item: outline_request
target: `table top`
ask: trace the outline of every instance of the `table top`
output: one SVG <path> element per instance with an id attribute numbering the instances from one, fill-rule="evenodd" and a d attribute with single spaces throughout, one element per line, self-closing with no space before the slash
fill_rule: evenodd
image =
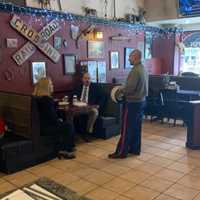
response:
<path id="1" fill-rule="evenodd" d="M 79 106 L 75 106 L 71 104 L 64 106 L 59 106 L 58 109 L 59 111 L 64 112 L 67 114 L 74 115 L 85 114 L 89 112 L 90 110 L 95 108 L 98 109 L 98 105 L 93 105 Z"/>
<path id="2" fill-rule="evenodd" d="M 182 94 L 187 94 L 196 95 L 200 96 L 200 91 L 186 90 L 178 90 L 177 93 Z"/>

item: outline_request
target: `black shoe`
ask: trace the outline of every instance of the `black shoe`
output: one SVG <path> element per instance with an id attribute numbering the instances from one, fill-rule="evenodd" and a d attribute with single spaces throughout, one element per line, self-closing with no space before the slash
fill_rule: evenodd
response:
<path id="1" fill-rule="evenodd" d="M 78 150 L 76 149 L 78 148 L 74 147 L 72 148 L 72 152 L 74 152 Z"/>
<path id="2" fill-rule="evenodd" d="M 129 151 L 129 154 L 134 155 L 135 155 L 139 156 L 140 154 L 141 153 L 137 151 L 135 152 Z"/>
<path id="3" fill-rule="evenodd" d="M 87 136 L 85 133 L 83 136 L 82 134 L 82 139 L 86 142 L 88 143 L 92 141 L 91 136 L 90 138 L 87 133 Z"/>
<path id="4" fill-rule="evenodd" d="M 111 153 L 113 154 L 109 154 L 108 157 L 110 159 L 123 159 L 127 158 L 127 155 L 122 155 L 115 153 Z"/>
<path id="5" fill-rule="evenodd" d="M 71 152 L 59 152 L 57 155 L 58 159 L 74 159 L 75 157 L 75 155 Z"/>
<path id="6" fill-rule="evenodd" d="M 63 157 L 65 159 L 75 159 L 77 157 L 72 153 L 66 153 L 68 154 L 64 154 Z"/>

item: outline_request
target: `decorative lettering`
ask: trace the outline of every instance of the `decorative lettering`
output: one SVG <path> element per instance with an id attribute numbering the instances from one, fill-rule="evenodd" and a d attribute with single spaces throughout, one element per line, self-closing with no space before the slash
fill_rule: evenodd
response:
<path id="1" fill-rule="evenodd" d="M 54 62 L 57 63 L 59 60 L 61 55 L 60 54 L 56 49 L 54 49 L 52 45 L 47 42 L 43 42 L 46 41 L 51 37 L 61 28 L 59 24 L 56 20 L 53 20 L 42 29 L 39 33 L 32 28 L 25 24 L 18 16 L 14 15 L 10 23 L 12 27 L 20 33 L 29 40 L 31 41 L 27 43 L 26 43 L 20 50 L 13 55 L 13 58 L 18 65 L 22 65 L 35 51 L 37 46 L 37 48 L 38 48 Z"/>

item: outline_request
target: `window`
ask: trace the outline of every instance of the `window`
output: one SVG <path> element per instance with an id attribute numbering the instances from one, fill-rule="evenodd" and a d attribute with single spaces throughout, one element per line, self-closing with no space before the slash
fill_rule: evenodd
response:
<path id="1" fill-rule="evenodd" d="M 184 48 L 184 52 L 181 56 L 181 65 L 180 70 L 181 74 L 183 72 L 192 72 L 198 74 L 200 74 L 200 48 L 198 47 L 186 47 L 188 48 Z"/>
<path id="2" fill-rule="evenodd" d="M 145 54 L 144 58 L 147 59 L 153 58 L 152 57 L 152 39 L 153 37 L 151 32 L 145 32 Z"/>

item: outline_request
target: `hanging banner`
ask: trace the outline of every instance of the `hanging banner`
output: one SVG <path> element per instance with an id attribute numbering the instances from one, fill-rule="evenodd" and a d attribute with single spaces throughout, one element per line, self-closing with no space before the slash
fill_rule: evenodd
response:
<path id="1" fill-rule="evenodd" d="M 51 37 L 61 28 L 59 24 L 56 20 L 53 20 L 42 29 L 39 33 L 36 31 L 31 27 L 25 24 L 18 16 L 14 15 L 10 23 L 12 27 L 20 33 L 31 42 L 26 43 L 20 50 L 13 55 L 13 58 L 18 65 L 22 65 L 28 58 L 30 58 L 36 50 L 36 46 L 39 49 L 54 62 L 57 63 L 61 57 L 60 53 L 50 44 L 51 43 L 45 42 Z"/>

